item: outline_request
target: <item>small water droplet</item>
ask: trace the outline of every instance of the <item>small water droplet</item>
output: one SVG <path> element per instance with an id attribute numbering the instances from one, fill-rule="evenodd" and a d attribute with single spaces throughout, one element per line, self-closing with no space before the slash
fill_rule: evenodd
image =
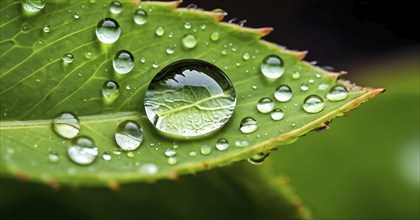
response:
<path id="1" fill-rule="evenodd" d="M 160 37 L 164 35 L 165 33 L 165 31 L 163 27 L 162 26 L 158 26 L 155 31 L 155 34 Z"/>
<path id="2" fill-rule="evenodd" d="M 321 76 L 321 73 L 316 73 L 315 76 L 317 78 L 321 78 L 322 74 Z"/>
<path id="3" fill-rule="evenodd" d="M 320 97 L 317 95 L 310 95 L 306 97 L 303 103 L 303 108 L 306 112 L 311 113 L 317 113 L 321 112 L 324 108 L 324 102 L 321 97 Z"/>
<path id="4" fill-rule="evenodd" d="M 271 118 L 276 121 L 283 119 L 284 115 L 283 109 L 282 111 L 280 108 L 277 108 L 273 110 L 271 114 Z"/>
<path id="5" fill-rule="evenodd" d="M 281 85 L 277 87 L 274 93 L 275 99 L 281 102 L 285 102 L 289 101 L 292 97 L 293 96 L 292 91 L 290 87 L 286 85 Z"/>
<path id="6" fill-rule="evenodd" d="M 260 113 L 268 113 L 272 111 L 274 107 L 274 103 L 273 100 L 267 97 L 264 97 L 260 99 L 257 104 L 257 108 Z"/>
<path id="7" fill-rule="evenodd" d="M 152 175 L 157 173 L 158 172 L 158 168 L 155 164 L 149 163 L 145 163 L 147 164 L 143 164 L 139 169 L 139 172 L 145 175 Z"/>
<path id="8" fill-rule="evenodd" d="M 177 163 L 177 161 L 176 157 L 170 157 L 167 159 L 167 163 L 170 165 L 173 165 Z"/>
<path id="9" fill-rule="evenodd" d="M 79 12 L 75 12 L 74 15 L 74 17 L 76 20 L 80 18 L 80 13 Z"/>
<path id="10" fill-rule="evenodd" d="M 86 136 L 80 136 L 73 139 L 71 145 L 68 149 L 68 155 L 73 162 L 80 165 L 87 165 L 93 163 L 94 161 L 97 157 L 98 153 L 98 149 L 96 145 L 92 139 Z"/>
<path id="11" fill-rule="evenodd" d="M 46 3 L 46 0 L 23 0 L 21 1 L 23 9 L 27 11 L 28 12 L 34 13 L 38 12 L 44 8 Z"/>
<path id="12" fill-rule="evenodd" d="M 226 54 L 227 56 L 227 49 L 223 49 L 221 52 L 221 54 L 225 56 Z"/>
<path id="13" fill-rule="evenodd" d="M 313 84 L 315 82 L 314 79 L 312 79 L 312 78 L 307 81 L 311 84 Z"/>
<path id="14" fill-rule="evenodd" d="M 186 35 L 182 38 L 182 42 L 185 48 L 190 49 L 194 48 L 197 44 L 197 39 L 195 38 L 196 37 L 190 34 L 188 34 Z"/>
<path id="15" fill-rule="evenodd" d="M 220 37 L 220 34 L 217 32 L 213 32 L 210 37 L 211 40 L 214 41 L 218 41 Z"/>
<path id="16" fill-rule="evenodd" d="M 135 153 L 131 151 L 129 153 L 128 151 L 126 155 L 128 156 L 126 157 L 133 158 L 135 157 Z"/>
<path id="17" fill-rule="evenodd" d="M 236 142 L 235 140 L 235 145 L 238 147 L 247 147 L 249 144 L 250 143 L 246 140 L 237 140 Z"/>
<path id="18" fill-rule="evenodd" d="M 166 149 L 164 154 L 166 155 L 164 156 L 171 157 L 172 157 L 176 155 L 176 150 L 171 148 L 167 148 L 169 149 Z"/>
<path id="19" fill-rule="evenodd" d="M 251 87 L 252 87 L 252 89 L 256 90 L 258 88 L 256 84 L 254 82 Z"/>
<path id="20" fill-rule="evenodd" d="M 146 58 L 142 57 L 144 58 L 141 58 L 140 62 L 141 60 L 141 63 L 145 63 L 146 62 Z"/>
<path id="21" fill-rule="evenodd" d="M 102 94 L 104 98 L 104 101 L 108 104 L 112 103 L 119 95 L 119 86 L 117 82 L 110 80 L 104 83 L 102 87 Z"/>
<path id="22" fill-rule="evenodd" d="M 293 121 L 291 124 L 292 127 L 295 127 L 296 125 L 295 121 L 294 123 Z"/>
<path id="23" fill-rule="evenodd" d="M 114 155 L 121 155 L 122 154 L 122 150 L 119 148 L 114 148 L 112 152 Z"/>
<path id="24" fill-rule="evenodd" d="M 122 10 L 123 5 L 118 1 L 112 1 L 109 6 L 110 12 L 114 14 L 120 14 Z"/>
<path id="25" fill-rule="evenodd" d="M 254 118 L 250 117 L 246 117 L 244 118 L 243 118 L 240 124 L 240 128 L 241 132 L 246 133 L 244 134 L 251 133 L 257 130 L 258 126 L 258 124 L 256 120 Z"/>
<path id="26" fill-rule="evenodd" d="M 334 85 L 330 90 L 327 95 L 327 99 L 330 101 L 340 101 L 345 99 L 348 97 L 348 93 L 347 88 L 343 85 Z"/>
<path id="27" fill-rule="evenodd" d="M 174 34 L 173 32 L 169 32 L 168 36 L 169 38 L 173 38 Z"/>
<path id="28" fill-rule="evenodd" d="M 300 72 L 296 71 L 292 74 L 292 78 L 296 80 L 300 78 Z"/>
<path id="29" fill-rule="evenodd" d="M 44 24 L 43 28 L 43 32 L 47 33 L 50 32 L 51 28 L 49 24 L 45 23 L 47 24 Z"/>
<path id="30" fill-rule="evenodd" d="M 146 11 L 142 9 L 137 9 L 134 14 L 134 17 L 133 17 L 136 24 L 141 25 L 145 24 L 146 23 L 148 19 L 148 15 Z"/>
<path id="31" fill-rule="evenodd" d="M 69 53 L 66 53 L 62 58 L 62 59 L 64 63 L 68 64 L 72 63 L 74 59 L 73 54 Z"/>
<path id="32" fill-rule="evenodd" d="M 115 137 L 115 139 L 119 147 L 126 151 L 129 151 L 137 149 L 141 144 L 143 140 L 143 131 L 139 124 L 136 122 L 131 120 L 127 120 L 119 124 L 119 125 L 116 130 Z"/>
<path id="33" fill-rule="evenodd" d="M 321 83 L 323 84 L 319 84 L 318 86 L 318 90 L 323 91 L 327 90 L 329 87 L 329 85 L 327 84 Z"/>
<path id="34" fill-rule="evenodd" d="M 48 158 L 49 162 L 54 163 L 56 163 L 60 161 L 60 157 L 58 153 L 50 151 L 48 155 Z"/>
<path id="35" fill-rule="evenodd" d="M 202 147 L 201 145 L 200 151 L 202 155 L 206 155 L 210 154 L 212 150 L 210 145 L 203 145 Z"/>
<path id="36" fill-rule="evenodd" d="M 309 88 L 307 84 L 302 84 L 300 87 L 301 91 L 308 91 Z"/>
<path id="37" fill-rule="evenodd" d="M 175 52 L 174 47 L 175 46 L 171 45 L 167 47 L 166 52 L 166 53 L 170 55 L 174 53 Z"/>
<path id="38" fill-rule="evenodd" d="M 175 149 L 179 148 L 179 144 L 178 144 L 174 142 L 172 147 Z"/>
<path id="39" fill-rule="evenodd" d="M 113 62 L 113 67 L 116 72 L 120 74 L 126 74 L 131 71 L 134 67 L 135 66 L 134 57 L 129 51 L 125 50 L 120 50 L 115 54 L 112 64 Z"/>
<path id="40" fill-rule="evenodd" d="M 190 22 L 185 22 L 184 24 L 184 28 L 187 29 L 191 29 L 192 26 Z"/>
<path id="41" fill-rule="evenodd" d="M 250 55 L 248 52 L 245 52 L 242 57 L 244 61 L 245 59 L 245 61 L 249 60 L 251 56 Z"/>
<path id="42" fill-rule="evenodd" d="M 197 152 L 193 150 L 192 150 L 187 154 L 191 157 L 195 157 L 197 154 Z"/>
<path id="43" fill-rule="evenodd" d="M 119 23 L 115 20 L 111 18 L 104 18 L 99 21 L 96 28 L 96 35 L 98 39 L 102 42 L 107 44 L 111 44 L 117 41 L 119 38 L 121 34 L 121 29 Z"/>
<path id="44" fill-rule="evenodd" d="M 229 143 L 227 139 L 225 138 L 221 138 L 217 140 L 216 144 L 216 148 L 221 151 L 227 150 L 229 147 Z"/>
<path id="45" fill-rule="evenodd" d="M 154 63 L 153 61 L 152 67 L 154 68 L 158 68 L 158 62 L 156 60 Z"/>
<path id="46" fill-rule="evenodd" d="M 270 153 L 269 151 L 267 152 L 262 152 L 258 153 L 255 155 L 249 158 L 248 157 L 248 162 L 252 163 L 250 164 L 258 165 L 262 164 L 269 155 Z"/>
<path id="47" fill-rule="evenodd" d="M 55 117 L 52 121 L 52 127 L 55 132 L 60 136 L 69 139 L 76 137 L 79 132 L 80 128 L 80 122 L 77 116 L 72 113 L 68 112 L 64 112 Z"/>
<path id="48" fill-rule="evenodd" d="M 203 24 L 200 26 L 201 30 L 205 30 L 207 26 L 204 24 Z"/>
<path id="49" fill-rule="evenodd" d="M 23 24 L 21 28 L 22 31 L 28 31 L 29 30 L 29 26 L 27 24 Z"/>
<path id="50" fill-rule="evenodd" d="M 271 79 L 276 79 L 282 76 L 284 72 L 284 62 L 279 56 L 275 55 L 268 55 L 268 56 L 264 58 L 260 66 L 261 71 L 264 76 Z"/>
<path id="51" fill-rule="evenodd" d="M 93 55 L 93 53 L 89 51 L 88 50 L 85 54 L 85 58 L 87 59 L 91 59 Z"/>
<path id="52" fill-rule="evenodd" d="M 104 151 L 102 156 L 103 160 L 104 160 L 108 161 L 112 159 L 112 156 L 110 152 L 108 151 Z"/>

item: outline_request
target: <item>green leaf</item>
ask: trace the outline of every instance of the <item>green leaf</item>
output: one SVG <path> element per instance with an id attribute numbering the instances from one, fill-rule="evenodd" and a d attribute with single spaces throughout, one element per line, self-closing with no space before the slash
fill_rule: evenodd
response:
<path id="1" fill-rule="evenodd" d="M 53 190 L 44 185 L 7 180 L 2 181 L 0 197 L 0 209 L 2 216 L 8 219 L 45 218 L 60 218 L 72 216 L 76 218 L 105 219 L 135 219 L 186 219 L 311 219 L 310 213 L 288 185 L 284 177 L 274 177 L 260 167 L 242 163 L 220 169 L 215 169 L 197 174 L 197 176 L 189 175 L 182 176 L 178 181 L 161 180 L 153 184 L 139 183 L 123 185 L 117 192 L 104 188 L 89 188 L 85 187 L 74 189 L 66 187 Z M 21 212 L 19 208 L 25 206 L 32 201 L 40 201 L 27 207 L 27 212 Z M 49 209 L 41 208 L 48 205 Z"/>
<path id="2" fill-rule="evenodd" d="M 217 22 L 223 18 L 223 13 L 204 12 L 199 10 L 175 9 L 179 2 L 166 3 L 146 2 L 139 4 L 148 14 L 148 22 L 138 26 L 133 20 L 133 14 L 138 5 L 130 1 L 123 2 L 123 12 L 118 15 L 111 15 L 107 4 L 76 1 L 50 1 L 38 14 L 30 15 L 23 14 L 20 2 L 10 1 L 0 1 L 1 39 L 0 95 L 1 101 L 0 109 L 1 173 L 3 177 L 19 177 L 52 184 L 91 185 L 109 185 L 114 186 L 118 183 L 141 181 L 151 181 L 162 178 L 174 178 L 180 175 L 227 165 L 254 155 L 294 141 L 300 136 L 343 114 L 383 91 L 379 89 L 362 88 L 345 81 L 338 82 L 347 86 L 350 95 L 343 101 L 333 102 L 325 100 L 325 108 L 320 113 L 308 114 L 302 108 L 303 101 L 309 94 L 316 94 L 325 99 L 328 89 L 335 85 L 340 73 L 331 73 L 301 60 L 306 52 L 295 52 L 261 40 L 262 36 L 270 32 L 271 28 L 253 29 Z M 231 119 L 217 134 L 194 141 L 178 141 L 164 138 L 158 134 L 146 116 L 144 108 L 145 92 L 150 82 L 159 70 L 172 62 L 189 58 L 204 60 L 214 64 L 223 70 L 233 83 L 237 97 L 236 109 Z M 70 141 L 60 137 L 51 130 L 51 120 L 58 114 L 65 111 L 73 112 L 81 119 L 80 135 L 92 137 L 99 149 L 100 154 L 92 165 L 82 166 L 73 163 L 66 156 Z M 113 155 L 109 162 L 100 157 L 104 151 L 113 152 L 117 147 L 114 138 L 116 127 L 125 120 L 136 120 L 144 130 L 144 140 L 141 147 L 130 154 Z M 275 102 L 275 107 L 283 109 L 285 116 L 281 121 L 273 121 L 269 114 L 259 113 L 255 105 L 261 97 L 269 97 L 274 100 L 274 90 L 281 84 L 288 85 L 293 91 L 293 98 L 285 103 Z M 106 17 L 114 17 L 119 23 L 123 32 L 118 41 L 109 45 L 101 44 L 94 34 L 97 22 Z M 285 73 L 278 80 L 268 80 L 261 74 L 260 65 L 264 58 L 272 54 L 280 56 L 284 62 Z M 115 53 L 120 50 L 128 50 L 135 56 L 135 67 L 131 72 L 123 76 L 114 73 L 112 63 Z M 104 82 L 112 79 L 120 84 L 120 96 L 110 105 L 103 101 L 101 89 Z M 253 117 L 258 123 L 258 130 L 249 134 L 244 134 L 238 129 L 244 117 Z M 198 43 L 194 48 L 183 48 L 182 38 L 187 34 L 194 35 Z M 164 150 L 178 146 L 176 150 L 177 163 L 170 166 Z M 224 151 L 216 150 L 214 146 L 218 138 L 227 138 L 230 148 Z M 48 158 L 49 151 L 60 155 L 59 163 L 51 163 Z M 62 58 L 67 52 L 75 56 L 72 63 L 64 64 Z M 200 147 L 209 145 L 213 151 L 207 155 L 200 154 Z M 157 168 L 156 173 L 150 174 L 144 172 L 148 165 L 152 164 Z M 156 36 L 155 31 L 159 26 L 164 28 L 164 36 Z M 166 49 L 176 44 L 174 54 L 166 54 Z M 46 33 L 42 31 L 45 24 L 51 25 L 50 32 Z M 309 85 L 308 91 L 301 91 L 300 86 L 304 83 Z M 292 79 L 293 72 L 300 72 L 300 79 Z M 219 32 L 219 39 L 213 42 L 211 35 Z M 190 29 L 184 27 L 186 22 L 192 24 Z M 189 155 L 192 150 L 198 154 L 193 157 Z M 81 17 L 76 20 L 75 13 Z M 320 84 L 325 90 L 319 90 Z"/>

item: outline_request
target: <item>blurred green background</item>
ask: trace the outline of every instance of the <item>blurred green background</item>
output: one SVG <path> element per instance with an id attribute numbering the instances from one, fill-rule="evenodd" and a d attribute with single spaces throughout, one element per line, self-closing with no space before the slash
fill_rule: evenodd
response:
<path id="1" fill-rule="evenodd" d="M 373 1 L 364 1 L 364 5 L 357 1 L 281 1 L 281 7 L 274 7 L 279 1 L 264 0 L 256 2 L 241 1 L 240 5 L 253 5 L 248 7 L 238 7 L 238 1 L 208 1 L 184 1 L 184 7 L 192 2 L 205 9 L 222 8 L 230 13 L 226 20 L 236 17 L 240 20 L 247 19 L 250 27 L 272 26 L 276 30 L 265 39 L 303 50 L 310 50 L 307 60 L 318 59 L 322 65 L 327 64 L 350 72 L 344 78 L 363 86 L 388 89 L 384 94 L 350 112 L 349 116 L 336 119 L 330 124 L 331 129 L 323 132 L 312 132 L 290 145 L 279 147 L 262 166 L 256 166 L 243 162 L 224 168 L 182 177 L 177 181 L 162 180 L 155 184 L 137 184 L 123 185 L 119 193 L 103 188 L 84 189 L 64 188 L 54 190 L 44 185 L 11 180 L 0 180 L 0 219 L 25 219 L 29 218 L 52 219 L 151 219 L 265 219 L 298 218 L 288 205 L 289 196 L 294 197 L 285 184 L 266 184 L 272 180 L 267 176 L 286 176 L 290 185 L 310 210 L 314 219 L 420 219 L 419 166 L 419 86 L 420 64 L 418 36 L 398 26 L 403 20 L 407 26 L 416 20 L 408 16 L 415 16 L 413 4 L 385 4 L 385 10 L 376 10 Z M 405 12 L 398 18 L 393 17 L 399 11 Z"/>

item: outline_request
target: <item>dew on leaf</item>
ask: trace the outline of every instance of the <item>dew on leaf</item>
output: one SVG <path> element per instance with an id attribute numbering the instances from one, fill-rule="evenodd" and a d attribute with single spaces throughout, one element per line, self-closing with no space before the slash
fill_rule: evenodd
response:
<path id="1" fill-rule="evenodd" d="M 135 64 L 134 56 L 129 51 L 125 50 L 119 50 L 115 55 L 112 62 L 114 70 L 118 73 L 121 74 L 126 74 L 132 70 L 134 68 Z"/>
<path id="2" fill-rule="evenodd" d="M 194 48 L 197 44 L 197 40 L 194 35 L 188 34 L 186 35 L 182 38 L 182 43 L 185 48 L 190 49 Z"/>
<path id="3" fill-rule="evenodd" d="M 300 87 L 301 91 L 305 91 L 303 92 L 308 91 L 309 88 L 307 84 L 302 84 Z"/>
<path id="4" fill-rule="evenodd" d="M 185 139 L 190 139 L 205 136 L 218 130 L 229 120 L 233 113 L 236 103 L 236 96 L 235 91 L 231 82 L 225 74 L 217 67 L 205 61 L 188 59 L 175 62 L 162 69 L 152 80 L 146 92 L 145 99 L 145 109 L 149 120 L 161 134 L 172 138 Z"/>
<path id="5" fill-rule="evenodd" d="M 150 163 L 146 163 L 146 164 L 141 165 L 139 169 L 139 173 L 146 175 L 152 175 L 157 173 L 158 171 L 158 167 L 154 164 Z"/>
<path id="6" fill-rule="evenodd" d="M 320 84 L 319 84 L 317 88 L 318 90 L 323 91 L 327 90 L 329 87 L 329 85 L 324 83 Z"/>
<path id="7" fill-rule="evenodd" d="M 121 29 L 119 23 L 115 20 L 111 18 L 104 18 L 99 21 L 96 28 L 96 35 L 98 39 L 102 42 L 106 44 L 111 44 L 117 41 L 119 38 L 121 34 Z"/>
<path id="8" fill-rule="evenodd" d="M 277 87 L 274 93 L 274 95 L 275 99 L 281 102 L 285 102 L 289 101 L 292 97 L 293 95 L 292 91 L 290 87 L 286 85 L 281 85 Z"/>
<path id="9" fill-rule="evenodd" d="M 210 37 L 211 40 L 214 41 L 218 41 L 220 37 L 219 33 L 217 32 L 213 32 Z"/>
<path id="10" fill-rule="evenodd" d="M 274 107 L 274 103 L 273 100 L 267 97 L 264 97 L 260 99 L 257 104 L 257 108 L 260 113 L 268 113 L 272 111 Z"/>
<path id="11" fill-rule="evenodd" d="M 28 12 L 33 13 L 39 12 L 41 10 L 45 7 L 46 1 L 47 0 L 23 0 L 21 1 L 23 9 Z"/>
<path id="12" fill-rule="evenodd" d="M 102 87 L 102 94 L 104 98 L 105 103 L 109 104 L 113 102 L 119 95 L 119 87 L 118 83 L 112 80 L 109 80 L 104 83 Z"/>
<path id="13" fill-rule="evenodd" d="M 292 74 L 292 78 L 296 80 L 300 78 L 300 72 L 296 71 Z"/>
<path id="14" fill-rule="evenodd" d="M 132 158 L 136 157 L 135 156 L 134 152 L 131 151 L 126 153 L 127 157 Z"/>
<path id="15" fill-rule="evenodd" d="M 252 89 L 255 90 L 258 88 L 256 84 L 254 82 L 251 86 Z"/>
<path id="16" fill-rule="evenodd" d="M 68 149 L 68 155 L 71 160 L 77 164 L 82 165 L 88 165 L 94 162 L 94 161 L 97 157 L 98 153 L 98 148 L 94 142 L 90 137 L 84 136 L 80 136 L 73 139 L 72 140 L 71 144 Z"/>
<path id="17" fill-rule="evenodd" d="M 192 150 L 187 154 L 191 157 L 195 157 L 197 154 L 197 152 L 193 150 Z"/>
<path id="18" fill-rule="evenodd" d="M 240 123 L 240 131 L 246 134 L 251 133 L 257 130 L 258 126 L 258 124 L 256 120 L 254 118 L 250 117 L 244 117 Z"/>
<path id="19" fill-rule="evenodd" d="M 340 101 L 345 99 L 348 97 L 348 93 L 347 88 L 343 85 L 334 85 L 330 90 L 327 95 L 327 99 L 330 101 Z"/>
<path id="20" fill-rule="evenodd" d="M 250 157 L 249 159 L 248 157 L 248 162 L 249 162 L 254 165 L 259 165 L 263 163 L 268 156 L 269 156 L 270 152 L 262 152 L 255 154 L 256 155 Z"/>
<path id="21" fill-rule="evenodd" d="M 171 45 L 167 47 L 166 52 L 169 56 L 170 55 L 174 53 L 175 52 L 174 47 L 175 46 Z"/>
<path id="22" fill-rule="evenodd" d="M 210 145 L 203 145 L 202 147 L 201 145 L 200 152 L 202 155 L 206 155 L 210 154 L 212 150 Z"/>
<path id="23" fill-rule="evenodd" d="M 186 29 L 190 29 L 192 26 L 190 22 L 185 22 L 184 25 L 185 30 Z"/>
<path id="24" fill-rule="evenodd" d="M 159 36 L 160 37 L 164 35 L 165 31 L 163 27 L 162 26 L 158 26 L 155 31 L 156 36 Z"/>
<path id="25" fill-rule="evenodd" d="M 164 156 L 171 157 L 176 155 L 176 150 L 171 148 L 167 148 L 169 149 L 166 149 L 164 154 L 166 155 Z"/>
<path id="26" fill-rule="evenodd" d="M 263 75 L 268 78 L 272 79 L 276 79 L 282 76 L 284 72 L 284 62 L 279 56 L 275 55 L 267 55 L 263 60 L 260 66 L 260 69 Z"/>
<path id="27" fill-rule="evenodd" d="M 136 24 L 141 25 L 142 25 L 146 23 L 148 19 L 148 15 L 146 11 L 142 9 L 137 9 L 135 12 L 133 17 Z"/>
<path id="28" fill-rule="evenodd" d="M 108 161 L 112 159 L 112 156 L 110 152 L 108 151 L 104 151 L 102 155 L 102 159 L 106 161 Z"/>
<path id="29" fill-rule="evenodd" d="M 249 144 L 250 143 L 246 140 L 237 140 L 236 142 L 235 140 L 235 145 L 238 147 L 247 147 Z"/>
<path id="30" fill-rule="evenodd" d="M 81 18 L 80 17 L 80 13 L 79 12 L 75 12 L 74 14 L 74 18 L 77 19 Z"/>
<path id="31" fill-rule="evenodd" d="M 49 162 L 54 163 L 58 163 L 60 161 L 60 157 L 58 153 L 50 151 L 48 154 L 48 158 Z"/>
<path id="32" fill-rule="evenodd" d="M 109 6 L 110 12 L 113 14 L 120 14 L 122 10 L 123 5 L 118 1 L 112 1 Z"/>
<path id="33" fill-rule="evenodd" d="M 80 123 L 79 119 L 75 114 L 68 112 L 64 112 L 56 116 L 52 121 L 52 127 L 55 132 L 55 133 L 64 138 L 70 139 L 75 137 L 78 135 L 80 128 Z"/>
<path id="34" fill-rule="evenodd" d="M 87 59 L 91 59 L 93 55 L 93 53 L 89 51 L 85 52 L 85 58 Z"/>
<path id="35" fill-rule="evenodd" d="M 275 109 L 271 112 L 271 118 L 276 121 L 278 121 L 282 119 L 283 119 L 284 115 L 283 109 L 282 111 L 280 108 L 277 108 Z"/>
<path id="36" fill-rule="evenodd" d="M 245 60 L 246 61 L 250 59 L 250 54 L 247 52 L 245 52 L 242 57 L 244 61 Z"/>
<path id="37" fill-rule="evenodd" d="M 49 31 L 50 33 L 51 27 L 50 25 L 46 23 L 45 25 L 44 23 L 43 30 L 42 28 L 43 32 L 48 33 Z"/>
<path id="38" fill-rule="evenodd" d="M 167 162 L 169 165 L 173 165 L 177 163 L 177 161 L 176 157 L 168 157 Z"/>
<path id="39" fill-rule="evenodd" d="M 131 120 L 127 120 L 119 124 L 116 130 L 115 135 L 115 140 L 116 142 L 120 148 L 126 151 L 131 151 L 136 149 L 140 146 L 143 141 L 144 136 L 143 135 L 143 131 L 139 124 L 136 122 Z"/>
<path id="40" fill-rule="evenodd" d="M 64 63 L 69 64 L 73 62 L 74 58 L 73 54 L 69 53 L 67 53 L 63 55 L 62 59 Z"/>
<path id="41" fill-rule="evenodd" d="M 303 109 L 308 113 L 317 113 L 321 112 L 324 108 L 324 104 L 325 106 L 323 99 L 317 95 L 310 95 L 306 97 L 303 103 Z"/>
<path id="42" fill-rule="evenodd" d="M 216 149 L 220 150 L 221 151 L 227 150 L 229 147 L 229 143 L 227 139 L 225 138 L 219 138 L 216 143 Z"/>
<path id="43" fill-rule="evenodd" d="M 29 26 L 27 24 L 23 24 L 21 28 L 22 31 L 28 31 L 29 30 Z"/>

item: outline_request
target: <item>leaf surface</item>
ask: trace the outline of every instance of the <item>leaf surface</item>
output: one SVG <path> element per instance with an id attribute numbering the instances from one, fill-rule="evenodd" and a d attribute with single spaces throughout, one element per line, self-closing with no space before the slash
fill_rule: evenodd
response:
<path id="1" fill-rule="evenodd" d="M 259 39 L 270 32 L 270 28 L 252 29 L 219 22 L 223 17 L 222 13 L 176 8 L 179 2 L 166 3 L 152 2 L 141 3 L 140 7 L 148 13 L 147 23 L 138 26 L 133 20 L 133 14 L 139 5 L 130 1 L 123 2 L 123 11 L 117 15 L 110 14 L 107 4 L 78 1 L 50 1 L 37 15 L 24 15 L 20 2 L 10 1 L 0 1 L 1 47 L 0 87 L 1 175 L 19 177 L 54 184 L 59 183 L 75 185 L 102 185 L 138 181 L 151 181 L 162 178 L 175 178 L 180 174 L 185 174 L 227 165 L 254 155 L 294 141 L 299 137 L 364 102 L 383 91 L 379 89 L 362 88 L 341 80 L 350 92 L 344 101 L 332 102 L 325 99 L 328 90 L 335 84 L 341 73 L 331 73 L 302 60 L 304 52 L 291 51 Z M 150 82 L 160 69 L 175 61 L 191 58 L 203 60 L 214 64 L 224 71 L 233 83 L 237 98 L 236 108 L 230 121 L 216 134 L 193 141 L 180 141 L 162 137 L 148 120 L 144 108 L 145 93 Z M 81 166 L 71 162 L 67 156 L 67 150 L 71 141 L 59 137 L 51 128 L 51 120 L 60 112 L 72 112 L 80 118 L 81 124 L 80 134 L 92 137 L 99 149 L 99 156 L 91 166 Z M 144 140 L 140 148 L 129 154 L 119 151 L 114 139 L 115 129 L 124 120 L 136 120 L 144 131 Z M 95 29 L 98 21 L 106 17 L 113 17 L 119 22 L 122 32 L 120 38 L 113 44 L 105 45 L 96 38 Z M 260 66 L 265 57 L 272 54 L 280 56 L 284 62 L 285 73 L 279 79 L 269 80 L 261 74 Z M 128 50 L 135 56 L 135 68 L 129 73 L 122 76 L 113 72 L 112 59 L 118 50 Z M 256 107 L 257 102 L 265 96 L 274 100 L 275 108 L 281 108 L 286 116 L 280 121 L 272 120 L 270 114 L 261 114 Z M 304 99 L 311 94 L 317 94 L 325 100 L 325 108 L 317 114 L 307 114 L 302 107 Z M 120 84 L 120 94 L 112 104 L 104 102 L 101 91 L 103 83 L 108 80 L 114 80 Z M 292 100 L 283 103 L 274 99 L 274 91 L 280 85 L 288 85 L 293 91 Z M 258 123 L 258 130 L 249 134 L 244 134 L 239 130 L 241 119 L 252 116 Z M 198 44 L 193 48 L 184 48 L 182 40 L 187 34 L 194 35 Z M 230 147 L 223 151 L 216 150 L 215 145 L 219 138 L 227 138 Z M 166 149 L 176 148 L 176 164 L 170 164 L 165 154 Z M 58 153 L 60 160 L 56 163 L 51 163 L 48 158 L 50 152 Z M 75 58 L 72 63 L 64 64 L 62 58 L 68 52 Z M 205 155 L 199 152 L 202 146 L 211 146 L 211 153 Z M 105 151 L 114 152 L 110 161 L 101 159 Z M 155 33 L 160 26 L 164 29 L 163 37 Z M 45 24 L 51 25 L 48 33 L 42 31 Z M 219 40 L 212 40 L 211 35 L 218 32 Z M 302 84 L 307 84 L 309 90 L 301 91 Z M 167 54 L 168 47 L 174 48 L 174 53 Z M 292 77 L 297 71 L 300 75 L 299 80 Z M 77 20 L 75 14 L 80 16 Z"/>

